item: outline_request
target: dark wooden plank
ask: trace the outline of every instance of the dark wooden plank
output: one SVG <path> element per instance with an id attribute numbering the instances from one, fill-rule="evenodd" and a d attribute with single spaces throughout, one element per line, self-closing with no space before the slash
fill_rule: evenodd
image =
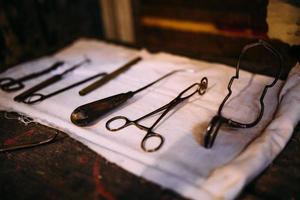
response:
<path id="1" fill-rule="evenodd" d="M 260 8 L 267 7 L 265 6 L 269 3 L 268 2 L 267 0 L 254 0 L 250 1 L 244 0 L 224 0 L 221 2 L 218 0 L 203 1 L 199 0 L 171 0 L 167 1 L 155 0 L 140 0 L 141 4 L 146 6 L 159 5 L 168 7 L 169 6 L 177 6 L 189 8 L 194 8 L 196 7 L 204 9 L 213 10 L 226 10 L 234 12 L 236 11 L 238 12 L 242 11 L 246 12 L 248 11 L 255 10 L 260 7 Z"/>
<path id="2" fill-rule="evenodd" d="M 6 153 L 0 153 L 0 193 L 1 199 L 31 199 L 35 198 L 50 199 L 184 199 L 177 194 L 169 190 L 162 188 L 157 185 L 129 173 L 90 150 L 85 146 L 69 137 L 64 132 L 59 132 L 59 138 L 54 142 L 43 146 Z M 299 189 L 300 181 L 300 161 L 299 157 L 300 149 L 300 122 L 294 132 L 292 139 L 284 150 L 276 160 L 258 177 L 248 186 L 244 190 L 238 199 L 248 200 L 257 199 L 300 199 L 300 193 Z M 12 145 L 19 142 L 26 142 L 43 137 L 53 134 L 56 130 L 36 123 L 31 123 L 26 126 L 20 121 L 13 119 L 7 119 L 5 112 L 0 111 L 0 140 L 3 145 Z"/>
<path id="3" fill-rule="evenodd" d="M 201 33 L 180 31 L 143 26 L 140 30 L 141 32 L 140 45 L 145 47 L 154 52 L 160 51 L 164 51 L 189 57 L 214 62 L 219 62 L 227 64 L 231 66 L 236 66 L 237 60 L 243 47 L 247 44 L 257 41 L 255 38 L 233 37 L 222 36 L 205 33 Z M 290 46 L 279 41 L 275 40 L 267 40 L 283 55 L 284 61 L 284 71 L 282 77 L 284 80 L 287 76 L 289 71 L 296 64 L 296 58 L 291 55 Z M 263 67 L 260 65 L 251 65 L 251 68 L 243 65 L 242 68 L 248 71 L 272 76 L 274 71 L 273 66 Z M 263 63 L 265 58 L 258 54 L 248 59 L 248 62 Z"/>
<path id="4" fill-rule="evenodd" d="M 253 10 L 252 12 L 244 12 L 242 9 L 238 12 L 231 12 L 231 10 L 226 10 L 226 8 L 223 10 L 207 10 L 197 7 L 188 8 L 179 6 L 163 6 L 159 5 L 141 6 L 141 17 L 158 17 L 163 18 L 180 20 L 198 22 L 209 22 L 215 24 L 216 27 L 229 29 L 230 28 L 235 30 L 242 29 L 251 29 L 257 32 L 267 32 L 266 13 L 266 8 L 262 9 Z"/>
<path id="5" fill-rule="evenodd" d="M 59 132 L 59 138 L 53 143 L 29 149 L 20 150 L 6 153 L 0 153 L 0 199 L 4 200 L 9 199 L 184 199 L 177 194 L 136 176 L 131 174 L 92 151 L 82 144 L 69 137 L 64 132 Z M 20 121 L 12 119 L 6 119 L 5 112 L 0 112 L 0 145 L 12 145 L 48 137 L 57 130 L 36 123 L 31 123 L 26 126 Z M 10 114 L 9 118 L 13 117 Z"/>

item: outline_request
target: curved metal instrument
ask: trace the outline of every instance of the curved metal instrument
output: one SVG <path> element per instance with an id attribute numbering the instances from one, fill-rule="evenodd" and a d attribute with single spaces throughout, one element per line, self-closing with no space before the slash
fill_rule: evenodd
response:
<path id="1" fill-rule="evenodd" d="M 222 124 L 226 124 L 232 127 L 237 128 L 248 128 L 253 127 L 258 124 L 262 117 L 264 112 L 264 98 L 269 88 L 273 87 L 276 83 L 281 75 L 283 67 L 283 60 L 281 54 L 269 44 L 263 40 L 259 40 L 258 42 L 251 44 L 247 45 L 243 48 L 238 61 L 236 68 L 236 74 L 230 80 L 228 86 L 228 93 L 219 107 L 217 114 L 213 117 L 208 126 L 204 136 L 204 144 L 205 148 L 210 148 L 213 146 L 215 139 Z M 228 118 L 222 116 L 222 110 L 226 102 L 229 98 L 232 93 L 231 85 L 232 86 L 234 80 L 239 78 L 239 74 L 240 62 L 245 52 L 251 48 L 255 47 L 257 46 L 262 46 L 278 59 L 279 63 L 279 68 L 273 82 L 265 86 L 260 97 L 260 112 L 257 117 L 253 122 L 249 123 L 241 123 Z"/>

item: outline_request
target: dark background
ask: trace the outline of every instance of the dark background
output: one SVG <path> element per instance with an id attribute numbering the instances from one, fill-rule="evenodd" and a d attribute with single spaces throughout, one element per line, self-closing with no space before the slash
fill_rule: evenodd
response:
<path id="1" fill-rule="evenodd" d="M 291 45 L 279 40 L 269 38 L 267 34 L 269 27 L 266 19 L 268 0 L 209 0 L 204 1 L 196 0 L 133 0 L 133 8 L 135 39 L 130 45 L 136 47 L 145 47 L 152 51 L 165 51 L 190 57 L 234 65 L 241 49 L 246 44 L 252 42 L 259 38 L 267 40 L 282 53 L 285 59 L 285 76 L 299 57 L 299 44 Z M 90 150 L 85 146 L 69 137 L 60 131 L 58 140 L 51 144 L 35 148 L 0 154 L 0 199 L 139 199 L 184 199 L 180 195 L 131 174 Z M 0 72 L 19 63 L 52 53 L 81 37 L 105 39 L 101 16 L 101 8 L 98 0 L 0 0 Z M 299 122 L 291 140 L 279 157 L 259 176 L 246 187 L 237 199 L 300 199 L 299 187 L 300 177 L 299 169 L 300 163 L 299 155 L 300 151 Z M 56 130 L 34 123 L 26 126 L 16 119 L 12 120 L 5 117 L 7 112 L 0 111 L 0 138 L 3 144 L 13 144 L 23 139 L 31 140 L 30 130 L 47 137 Z M 189 20 L 217 25 L 221 34 L 215 34 L 208 32 L 193 32 L 146 25 L 144 18 L 166 18 L 175 20 Z M 293 6 L 299 6 L 299 1 L 289 1 Z M 257 67 L 249 70 L 259 72 L 264 72 Z M 260 60 L 258 56 L 253 60 Z"/>
<path id="2" fill-rule="evenodd" d="M 100 15 L 98 1 L 94 0 L 81 1 L 77 0 L 4 0 L 0 0 L 0 44 L 1 67 L 2 69 L 30 59 L 54 52 L 80 37 L 85 37 L 102 38 L 102 27 L 100 21 Z"/>
<path id="3" fill-rule="evenodd" d="M 260 38 L 267 40 L 283 54 L 285 59 L 285 77 L 300 55 L 299 44 L 291 46 L 282 41 L 267 37 L 268 25 L 266 20 L 268 0 L 225 0 L 221 1 L 217 0 L 204 1 L 194 0 L 170 0 L 166 1 L 154 0 L 132 0 L 132 6 L 134 21 L 135 41 L 130 44 L 136 47 L 145 47 L 152 51 L 165 51 L 203 60 L 222 62 L 226 64 L 235 65 L 239 53 L 243 46 Z M 0 0 L 0 71 L 19 63 L 47 54 L 54 52 L 81 37 L 104 39 L 100 2 L 96 0 L 81 1 L 77 0 Z M 163 28 L 155 26 L 148 26 L 143 20 L 148 17 L 161 18 L 209 23 L 214 25 L 221 31 L 220 35 L 207 32 L 193 32 L 189 31 Z M 292 1 L 293 6 L 298 6 L 297 1 Z M 258 69 L 251 70 L 264 73 Z M 260 56 L 253 59 L 259 60 Z"/>

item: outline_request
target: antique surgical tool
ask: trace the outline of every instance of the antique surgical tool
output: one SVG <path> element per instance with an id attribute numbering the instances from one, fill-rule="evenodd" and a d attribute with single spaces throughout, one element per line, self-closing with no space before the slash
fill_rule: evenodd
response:
<path id="1" fill-rule="evenodd" d="M 226 124 L 231 127 L 236 128 L 249 128 L 253 127 L 259 123 L 262 118 L 264 111 L 264 101 L 263 101 L 268 89 L 274 86 L 278 80 L 281 75 L 282 69 L 282 65 L 283 61 L 281 56 L 279 52 L 270 45 L 263 40 L 259 40 L 258 42 L 251 44 L 246 45 L 242 50 L 236 68 L 236 74 L 230 80 L 228 86 L 228 93 L 219 107 L 217 114 L 213 117 L 208 126 L 206 132 L 204 136 L 204 144 L 205 148 L 210 148 L 213 146 L 215 139 L 222 124 Z M 260 97 L 260 112 L 257 117 L 253 122 L 249 123 L 241 123 L 228 118 L 222 116 L 222 110 L 227 100 L 228 100 L 232 93 L 231 87 L 233 83 L 234 79 L 239 79 L 239 73 L 240 63 L 242 58 L 247 51 L 252 48 L 257 46 L 261 46 L 270 52 L 274 56 L 278 59 L 279 63 L 279 68 L 276 75 L 274 80 L 269 84 L 265 86 Z"/>
<path id="2" fill-rule="evenodd" d="M 18 102 L 22 102 L 32 94 L 46 87 L 59 81 L 63 79 L 66 74 L 76 69 L 86 63 L 90 63 L 91 62 L 90 59 L 86 58 L 83 61 L 75 65 L 61 73 L 53 76 L 40 83 L 25 91 L 19 95 L 14 98 L 14 100 Z"/>
<path id="3" fill-rule="evenodd" d="M 153 132 L 156 126 L 167 113 L 177 105 L 191 97 L 197 93 L 202 96 L 206 91 L 208 83 L 208 80 L 205 76 L 199 83 L 195 83 L 190 86 L 184 90 L 175 98 L 171 101 L 165 105 L 139 118 L 135 120 L 131 120 L 124 116 L 118 116 L 114 117 L 107 121 L 106 128 L 111 131 L 117 131 L 131 125 L 134 125 L 140 129 L 146 131 L 146 135 L 143 138 L 141 142 L 141 148 L 146 152 L 152 152 L 156 151 L 161 148 L 164 142 L 164 138 L 161 134 Z M 149 127 L 140 124 L 139 121 L 159 113 L 159 112 L 163 112 L 154 123 Z M 152 147 L 147 147 L 147 140 L 148 142 L 148 146 L 151 140 L 157 139 L 158 141 Z"/>
<path id="4" fill-rule="evenodd" d="M 56 133 L 50 137 L 44 140 L 36 142 L 23 144 L 11 146 L 12 147 L 4 147 L 0 148 L 0 153 L 2 153 L 12 151 L 23 149 L 36 147 L 37 146 L 48 144 L 54 141 L 58 135 L 58 131 L 56 131 Z"/>
<path id="5" fill-rule="evenodd" d="M 63 88 L 46 95 L 39 93 L 33 93 L 23 100 L 22 102 L 28 104 L 33 104 L 39 102 L 56 95 L 65 91 L 71 89 L 80 85 L 96 78 L 102 76 L 106 75 L 107 74 L 102 72 L 92 76 L 80 81 Z"/>
<path id="6" fill-rule="evenodd" d="M 18 150 L 22 149 L 31 148 L 42 145 L 48 144 L 55 141 L 55 140 L 59 133 L 60 132 L 56 130 L 54 134 L 53 134 L 49 137 L 38 141 L 20 144 L 16 144 L 7 146 L 7 145 L 0 147 L 0 153 L 3 152 L 3 153 L 6 152 Z M 31 123 L 36 123 L 33 119 L 26 115 L 22 113 L 10 112 L 5 112 L 4 117 L 5 118 L 9 120 L 18 120 L 24 124 L 26 126 L 30 124 Z M 29 132 L 33 132 L 32 128 Z M 26 134 L 27 132 L 23 133 Z"/>
<path id="7" fill-rule="evenodd" d="M 141 57 L 137 57 L 132 60 L 128 62 L 122 66 L 120 67 L 116 70 L 107 75 L 99 80 L 98 80 L 86 87 L 79 91 L 79 93 L 82 97 L 83 96 L 98 88 L 111 80 L 120 74 L 127 70 L 132 66 L 138 62 L 142 59 Z"/>
<path id="8" fill-rule="evenodd" d="M 140 88 L 134 91 L 129 91 L 125 93 L 122 93 L 115 95 L 102 99 L 86 104 L 80 106 L 73 111 L 71 115 L 71 120 L 75 125 L 80 126 L 88 126 L 93 124 L 97 122 L 97 120 L 107 113 L 120 106 L 125 103 L 125 102 L 136 94 L 144 90 L 167 77 L 172 75 L 175 73 L 183 71 L 191 71 L 189 70 L 175 70 L 146 85 L 146 86 Z"/>
<path id="9" fill-rule="evenodd" d="M 20 78 L 16 79 L 10 77 L 0 78 L 0 88 L 3 90 L 8 92 L 20 90 L 20 89 L 24 88 L 24 86 L 23 82 L 30 80 L 48 73 L 56 69 L 65 63 L 62 61 L 57 61 L 51 66 L 43 70 L 24 76 Z"/>

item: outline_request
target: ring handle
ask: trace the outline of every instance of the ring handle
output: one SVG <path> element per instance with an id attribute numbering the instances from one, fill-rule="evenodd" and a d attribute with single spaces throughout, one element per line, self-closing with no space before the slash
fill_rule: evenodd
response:
<path id="1" fill-rule="evenodd" d="M 7 77 L 3 78 L 1 78 L 0 81 L 0 87 L 4 86 L 2 85 L 13 84 L 11 83 L 15 81 L 15 80 L 11 78 Z"/>
<path id="2" fill-rule="evenodd" d="M 12 78 L 4 78 L 0 79 L 0 85 L 1 89 L 7 92 L 9 92 L 19 90 L 23 88 L 24 88 L 24 84 L 23 83 Z"/>
<path id="3" fill-rule="evenodd" d="M 33 104 L 43 100 L 44 98 L 45 100 L 45 95 L 38 93 L 34 93 L 32 94 L 26 98 L 25 99 L 24 98 L 22 102 L 26 104 Z"/>
<path id="4" fill-rule="evenodd" d="M 200 82 L 198 93 L 199 95 L 203 95 L 206 91 L 208 86 L 208 81 L 207 77 L 203 77 Z"/>
<path id="5" fill-rule="evenodd" d="M 164 142 L 164 137 L 161 135 L 156 133 L 150 132 L 150 133 L 148 132 L 146 136 L 143 139 L 141 143 L 141 148 L 146 152 L 154 152 L 160 149 Z M 148 142 L 152 139 L 150 138 L 154 139 L 155 139 L 155 138 L 159 140 L 158 143 L 158 144 L 151 148 L 147 147 L 147 142 L 150 143 Z"/>
<path id="6" fill-rule="evenodd" d="M 208 126 L 205 133 L 204 138 L 204 147 L 209 149 L 210 148 L 213 146 L 215 139 L 221 126 L 224 121 L 224 118 L 218 115 L 217 115 L 213 117 Z"/>
<path id="7" fill-rule="evenodd" d="M 105 124 L 107 130 L 113 131 L 117 131 L 122 129 L 128 126 L 131 122 L 127 117 L 123 116 L 118 116 L 114 117 L 110 119 L 106 122 L 106 126 Z M 117 121 L 121 122 L 120 125 L 116 124 Z M 113 122 L 114 124 L 114 125 L 112 124 Z"/>

